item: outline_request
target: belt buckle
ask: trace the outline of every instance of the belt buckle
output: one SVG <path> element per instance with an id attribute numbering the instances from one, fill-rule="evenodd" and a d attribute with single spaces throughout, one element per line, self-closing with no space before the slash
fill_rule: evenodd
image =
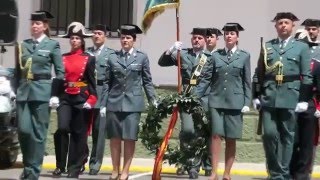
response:
<path id="1" fill-rule="evenodd" d="M 75 83 L 73 82 L 68 82 L 68 87 L 73 87 L 71 88 L 75 87 Z"/>
<path id="2" fill-rule="evenodd" d="M 196 85 L 197 84 L 197 80 L 195 79 L 191 79 L 190 82 L 191 85 Z"/>
<path id="3" fill-rule="evenodd" d="M 275 80 L 277 81 L 278 85 L 281 85 L 283 83 L 284 75 L 276 75 Z"/>

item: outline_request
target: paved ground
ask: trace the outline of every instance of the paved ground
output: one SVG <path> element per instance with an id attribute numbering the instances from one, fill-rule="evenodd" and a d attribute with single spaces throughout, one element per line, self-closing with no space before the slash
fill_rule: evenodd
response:
<path id="1" fill-rule="evenodd" d="M 266 177 L 265 164 L 243 163 L 235 163 L 233 167 L 232 176 L 232 180 L 264 180 Z M 153 167 L 153 159 L 134 158 L 131 168 L 131 174 L 129 179 L 144 180 L 151 180 L 151 176 Z M 85 180 L 102 180 L 109 179 L 111 168 L 111 160 L 109 157 L 105 157 L 101 171 L 99 175 L 95 176 L 89 176 L 87 170 L 80 177 L 80 179 Z M 0 170 L 0 180 L 18 180 L 19 176 L 22 171 L 23 166 L 21 162 L 21 155 L 20 155 L 17 162 L 14 167 L 4 170 Z M 41 172 L 40 180 L 57 180 L 51 174 L 55 167 L 55 156 L 46 156 L 44 160 L 43 169 L 42 174 Z M 162 171 L 162 180 L 171 180 L 176 179 L 181 180 L 188 179 L 188 175 L 180 176 L 175 176 L 175 167 L 164 164 Z M 320 180 L 320 166 L 316 166 L 314 170 L 314 180 Z M 201 175 L 198 180 L 204 180 L 209 178 Z M 220 175 L 223 173 L 223 169 L 219 169 L 218 171 Z M 65 173 L 60 179 L 67 179 Z M 221 162 L 220 167 L 225 167 Z M 200 173 L 203 174 L 203 172 Z"/>

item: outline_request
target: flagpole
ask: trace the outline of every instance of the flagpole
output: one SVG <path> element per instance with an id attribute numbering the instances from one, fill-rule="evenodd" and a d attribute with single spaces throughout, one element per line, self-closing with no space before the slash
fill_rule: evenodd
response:
<path id="1" fill-rule="evenodd" d="M 178 71 L 178 87 L 177 89 L 179 94 L 183 93 L 182 92 L 181 74 L 180 72 L 181 70 L 181 57 L 180 59 L 181 55 L 180 50 L 178 50 L 177 53 L 177 63 L 178 67 L 176 68 L 178 68 L 177 73 Z M 180 41 L 180 31 L 179 14 L 179 8 L 180 7 L 176 8 L 176 37 L 177 41 Z"/>

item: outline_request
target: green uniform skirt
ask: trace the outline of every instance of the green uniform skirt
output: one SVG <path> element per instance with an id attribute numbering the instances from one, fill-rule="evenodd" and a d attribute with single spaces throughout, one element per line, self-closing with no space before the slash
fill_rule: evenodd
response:
<path id="1" fill-rule="evenodd" d="M 226 138 L 240 139 L 242 136 L 243 120 L 243 116 L 241 112 L 241 110 L 227 109 L 222 109 L 210 108 L 209 111 L 211 118 L 210 117 L 211 123 L 212 135 L 218 135 L 222 136 Z"/>
<path id="2" fill-rule="evenodd" d="M 141 114 L 141 112 L 115 112 L 107 111 L 106 116 L 106 127 L 107 137 L 108 139 L 115 138 L 120 138 L 126 140 L 136 140 L 138 139 L 139 125 Z"/>

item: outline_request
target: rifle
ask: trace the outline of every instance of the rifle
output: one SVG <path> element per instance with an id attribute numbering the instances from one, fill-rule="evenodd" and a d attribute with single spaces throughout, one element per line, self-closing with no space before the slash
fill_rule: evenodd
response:
<path id="1" fill-rule="evenodd" d="M 259 58 L 255 76 L 253 78 L 253 97 L 255 98 L 259 98 L 262 93 L 263 89 L 262 90 L 264 80 L 265 70 L 265 63 L 264 65 L 265 57 L 265 47 L 263 41 L 263 37 L 260 37 L 261 50 L 260 51 L 260 56 Z M 255 132 L 259 135 L 263 134 L 262 133 L 262 113 L 261 107 L 256 109 L 259 109 L 259 114 L 257 132 Z"/>

